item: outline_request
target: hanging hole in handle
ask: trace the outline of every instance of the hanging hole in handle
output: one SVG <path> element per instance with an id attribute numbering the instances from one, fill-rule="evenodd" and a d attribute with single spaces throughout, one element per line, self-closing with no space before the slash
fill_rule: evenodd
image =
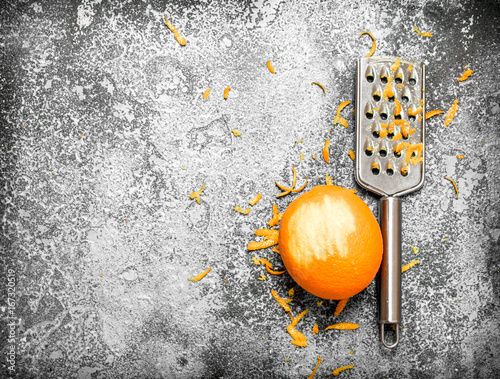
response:
<path id="1" fill-rule="evenodd" d="M 380 324 L 381 330 L 380 328 L 381 334 L 381 340 L 384 346 L 391 349 L 396 347 L 398 345 L 399 341 L 399 324 L 388 324 L 382 323 Z M 393 341 L 392 343 L 388 343 L 386 339 L 385 327 L 386 325 L 395 326 L 394 330 L 393 330 L 395 335 L 394 336 Z"/>

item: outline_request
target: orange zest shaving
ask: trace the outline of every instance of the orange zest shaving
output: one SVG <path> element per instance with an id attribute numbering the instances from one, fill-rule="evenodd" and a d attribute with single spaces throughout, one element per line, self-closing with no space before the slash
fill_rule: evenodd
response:
<path id="1" fill-rule="evenodd" d="M 288 292 L 288 296 L 292 297 L 293 295 L 294 297 L 294 290 L 292 287 Z"/>
<path id="2" fill-rule="evenodd" d="M 371 33 L 367 31 L 363 31 L 358 38 L 365 34 L 369 35 L 372 39 L 373 43 L 372 42 L 372 46 L 368 55 L 365 56 L 367 57 L 371 57 L 374 53 L 376 49 L 376 42 L 375 38 Z"/>
<path id="3" fill-rule="evenodd" d="M 333 185 L 333 175 L 331 176 L 330 177 L 327 173 L 326 175 L 325 182 L 326 185 Z"/>
<path id="4" fill-rule="evenodd" d="M 420 263 L 420 261 L 419 260 L 415 260 L 407 264 L 402 267 L 402 273 L 403 273 L 409 269 Z"/>
<path id="5" fill-rule="evenodd" d="M 179 44 L 183 46 L 186 45 L 186 41 L 180 34 L 174 26 L 170 23 L 165 15 L 164 17 L 166 26 L 174 33 L 174 36 L 176 40 Z"/>
<path id="6" fill-rule="evenodd" d="M 210 88 L 206 90 L 202 95 L 204 99 L 207 99 L 209 97 L 211 90 Z"/>
<path id="7" fill-rule="evenodd" d="M 273 217 L 268 223 L 270 227 L 277 226 L 279 223 L 282 217 L 283 213 L 279 213 L 278 210 L 278 208 L 276 204 L 273 204 Z"/>
<path id="8" fill-rule="evenodd" d="M 257 279 L 261 281 L 265 281 L 267 279 L 266 275 L 262 274 L 257 278 Z"/>
<path id="9" fill-rule="evenodd" d="M 464 155 L 457 155 L 457 159 L 464 159 Z"/>
<path id="10" fill-rule="evenodd" d="M 303 347 L 307 346 L 307 339 L 304 335 L 304 334 L 296 330 L 295 327 L 300 320 L 309 310 L 310 309 L 306 309 L 306 310 L 299 314 L 297 317 L 293 318 L 292 317 L 291 313 L 289 314 L 291 319 L 292 319 L 292 323 L 287 326 L 287 331 L 293 339 L 291 342 L 293 344 L 300 347 Z"/>
<path id="11" fill-rule="evenodd" d="M 354 151 L 350 150 L 348 153 L 352 161 L 353 160 L 354 162 L 355 158 L 355 154 Z"/>
<path id="12" fill-rule="evenodd" d="M 401 58 L 399 57 L 397 57 L 396 62 L 391 66 L 391 70 L 394 72 L 398 70 L 400 66 Z"/>
<path id="13" fill-rule="evenodd" d="M 279 246 L 274 246 L 276 247 L 273 247 L 272 251 L 278 254 L 282 253 L 280 251 Z"/>
<path id="14" fill-rule="evenodd" d="M 274 271 L 272 268 L 272 266 L 266 264 L 265 267 L 266 267 L 266 271 L 270 274 L 275 275 L 281 275 L 285 273 L 286 271 L 287 270 L 279 271 Z"/>
<path id="15" fill-rule="evenodd" d="M 269 238 L 277 240 L 278 238 L 279 232 L 278 230 L 264 229 L 259 229 L 255 231 L 255 235 L 269 237 Z"/>
<path id="16" fill-rule="evenodd" d="M 470 69 L 469 69 L 465 71 L 460 78 L 457 79 L 457 81 L 465 81 L 473 72 L 474 74 L 474 71 Z"/>
<path id="17" fill-rule="evenodd" d="M 211 271 L 212 267 L 210 267 L 202 273 L 197 275 L 196 276 L 189 279 L 188 280 L 193 282 L 197 282 L 204 278 L 207 274 Z"/>
<path id="18" fill-rule="evenodd" d="M 333 325 L 328 326 L 325 330 L 335 329 L 338 330 L 354 330 L 359 328 L 359 325 L 355 323 L 351 323 L 346 322 L 342 323 L 338 323 Z"/>
<path id="19" fill-rule="evenodd" d="M 400 103 L 396 98 L 395 100 L 395 108 L 394 115 L 397 116 L 401 113 L 402 108 Z"/>
<path id="20" fill-rule="evenodd" d="M 391 84 L 392 82 L 392 76 L 390 76 L 387 81 L 386 86 L 382 94 L 383 99 L 387 99 L 395 96 L 395 94 Z"/>
<path id="21" fill-rule="evenodd" d="M 304 183 L 300 188 L 296 189 L 288 188 L 281 185 L 277 183 L 276 183 L 278 187 L 284 191 L 299 192 L 303 190 L 307 184 L 308 180 L 308 174 L 306 177 L 306 181 Z"/>
<path id="22" fill-rule="evenodd" d="M 425 114 L 425 118 L 428 119 L 438 114 L 440 114 L 445 113 L 441 110 L 432 110 L 434 111 L 430 111 Z"/>
<path id="23" fill-rule="evenodd" d="M 408 115 L 411 116 L 415 116 L 421 112 L 422 112 L 423 109 L 420 105 L 420 107 L 415 110 L 414 110 L 411 108 L 408 109 Z"/>
<path id="24" fill-rule="evenodd" d="M 342 311 L 347 303 L 347 302 L 349 299 L 348 297 L 347 299 L 343 299 L 339 301 L 336 307 L 334 314 L 334 316 L 339 316 Z"/>
<path id="25" fill-rule="evenodd" d="M 304 189 L 306 184 L 307 184 L 308 179 L 308 175 L 304 184 L 301 188 L 297 189 L 295 189 L 295 187 L 297 179 L 297 174 L 295 169 L 292 165 L 293 175 L 293 179 L 292 186 L 289 188 L 283 186 L 276 182 L 275 182 L 277 186 L 285 192 L 281 193 L 282 194 L 277 195 L 277 197 L 281 197 L 286 195 L 292 192 L 299 192 Z"/>
<path id="26" fill-rule="evenodd" d="M 350 101 L 343 101 L 339 106 L 337 109 L 336 114 L 334 120 L 334 125 L 340 122 L 340 113 L 345 107 L 351 103 Z"/>
<path id="27" fill-rule="evenodd" d="M 256 196 L 249 201 L 249 204 L 252 206 L 256 205 L 256 204 L 261 200 L 262 196 L 259 192 Z"/>
<path id="28" fill-rule="evenodd" d="M 342 117 L 340 115 L 339 120 L 338 122 L 343 126 L 346 128 L 348 128 L 348 124 L 346 120 Z"/>
<path id="29" fill-rule="evenodd" d="M 322 154 L 324 159 L 327 164 L 329 164 L 329 147 L 330 141 L 328 138 L 325 142 L 325 143 Z"/>
<path id="30" fill-rule="evenodd" d="M 321 359 L 318 355 L 317 359 L 317 363 L 318 362 L 316 366 L 313 370 L 311 374 L 307 379 L 313 379 L 313 378 L 315 375 L 321 363 Z"/>
<path id="31" fill-rule="evenodd" d="M 231 130 L 235 137 L 241 136 L 242 134 L 242 133 L 235 129 L 233 129 Z"/>
<path id="32" fill-rule="evenodd" d="M 354 365 L 348 365 L 346 366 L 340 367 L 335 370 L 332 372 L 333 376 L 337 376 L 343 371 L 354 368 Z"/>
<path id="33" fill-rule="evenodd" d="M 234 211 L 241 213 L 246 215 L 250 213 L 250 208 L 248 208 L 245 210 L 243 210 L 240 206 L 236 206 L 234 209 Z"/>
<path id="34" fill-rule="evenodd" d="M 260 241 L 254 241 L 250 242 L 247 248 L 251 251 L 262 249 L 264 249 L 278 244 L 278 241 L 271 239 L 266 239 L 268 240 Z"/>
<path id="35" fill-rule="evenodd" d="M 198 191 L 193 192 L 190 194 L 190 198 L 192 199 L 196 199 L 196 202 L 199 204 L 201 204 L 200 200 L 200 196 L 203 191 L 206 185 L 202 184 L 202 188 Z"/>
<path id="36" fill-rule="evenodd" d="M 269 71 L 273 74 L 275 74 L 275 71 L 272 65 L 270 59 L 267 63 L 267 67 Z"/>
<path id="37" fill-rule="evenodd" d="M 458 197 L 459 193 L 458 188 L 454 180 L 448 177 L 445 177 L 445 179 L 449 180 L 453 185 L 455 189 L 456 193 L 456 196 L 458 200 Z"/>
<path id="38" fill-rule="evenodd" d="M 313 328 L 311 332 L 313 334 L 317 334 L 319 333 L 319 329 L 318 324 L 315 324 L 313 327 Z"/>
<path id="39" fill-rule="evenodd" d="M 414 25 L 413 29 L 417 34 L 423 37 L 430 37 L 433 35 L 429 32 L 422 32 L 415 26 Z"/>
<path id="40" fill-rule="evenodd" d="M 318 82 L 312 82 L 311 85 L 315 85 L 314 84 L 318 86 L 323 90 L 324 94 L 326 94 L 326 91 L 324 86 Z"/>
<path id="41" fill-rule="evenodd" d="M 457 98 L 453 103 L 449 109 L 446 115 L 446 117 L 444 123 L 445 129 L 451 123 L 455 116 L 458 110 L 458 105 L 459 99 Z"/>
<path id="42" fill-rule="evenodd" d="M 291 310 L 289 306 L 285 301 L 284 299 L 279 296 L 275 290 L 271 289 L 271 292 L 273 297 L 280 306 L 287 312 L 291 312 Z"/>
<path id="43" fill-rule="evenodd" d="M 232 88 L 228 86 L 228 87 L 225 88 L 223 96 L 224 96 L 224 99 L 227 99 L 228 97 L 228 95 L 231 89 Z"/>

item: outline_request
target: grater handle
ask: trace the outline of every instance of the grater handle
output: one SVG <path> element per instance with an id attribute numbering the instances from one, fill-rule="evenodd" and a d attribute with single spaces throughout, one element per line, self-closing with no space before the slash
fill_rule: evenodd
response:
<path id="1" fill-rule="evenodd" d="M 383 197 L 380 201 L 380 222 L 383 240 L 383 256 L 379 274 L 379 320 L 381 331 L 381 339 L 383 344 L 388 348 L 395 348 L 399 342 L 399 326 L 401 315 L 401 234 L 402 214 L 401 199 L 398 197 Z M 386 341 L 385 326 L 386 324 L 395 325 L 396 337 L 394 342 L 390 344 Z"/>

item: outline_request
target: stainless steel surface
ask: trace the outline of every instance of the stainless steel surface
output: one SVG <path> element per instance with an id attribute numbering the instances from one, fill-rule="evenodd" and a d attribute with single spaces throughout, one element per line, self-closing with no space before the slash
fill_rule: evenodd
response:
<path id="1" fill-rule="evenodd" d="M 394 147 L 402 142 L 413 144 L 425 143 L 425 116 L 426 109 L 425 98 L 425 67 L 422 63 L 412 60 L 400 58 L 399 68 L 393 71 L 392 67 L 396 64 L 398 57 L 381 57 L 379 58 L 363 58 L 358 60 L 357 74 L 356 133 L 356 180 L 362 186 L 382 196 L 400 196 L 419 188 L 424 184 L 425 162 L 425 145 L 422 153 L 423 161 L 414 166 L 405 161 L 405 156 L 396 157 L 394 153 Z M 402 82 L 398 85 L 394 79 L 390 83 L 395 94 L 395 99 L 401 103 L 401 119 L 406 121 L 415 132 L 407 139 L 402 138 L 397 140 L 388 137 L 380 138 L 374 136 L 373 132 L 379 130 L 381 124 L 390 125 L 394 120 L 395 102 L 381 96 L 380 100 L 376 101 L 372 96 L 378 91 L 383 91 L 388 84 L 383 83 L 381 76 L 386 74 L 394 78 L 398 73 L 402 74 Z M 409 119 L 408 109 L 418 109 L 421 105 L 422 110 L 413 121 Z M 380 165 L 380 171 L 379 175 L 374 175 L 371 168 L 374 161 Z M 399 170 L 405 166 L 409 166 L 408 176 L 404 177 Z M 373 147 L 373 155 L 367 155 L 366 151 L 367 147 Z M 384 109 L 388 112 L 386 121 L 381 118 Z M 389 163 L 393 166 L 393 175 L 388 174 Z M 380 154 L 382 148 L 386 149 L 387 153 L 385 157 Z M 372 112 L 373 116 L 370 120 L 366 116 L 366 112 Z M 406 104 L 403 99 L 404 94 L 410 98 Z M 395 135 L 401 130 L 399 126 L 395 126 Z M 369 75 L 373 75 L 373 81 L 367 80 Z M 410 85 L 410 79 L 415 80 L 415 85 Z"/>
<path id="2" fill-rule="evenodd" d="M 356 179 L 359 185 L 381 196 L 379 217 L 384 244 L 383 258 L 379 274 L 379 319 L 382 343 L 389 348 L 395 348 L 399 342 L 399 325 L 401 317 L 401 226 L 402 222 L 401 201 L 398 197 L 420 188 L 425 181 L 425 66 L 419 62 L 398 57 L 382 57 L 358 59 L 357 74 L 356 149 Z M 387 342 L 385 328 L 387 324 L 395 326 L 396 338 L 391 344 Z M 413 158 L 412 149 L 420 145 L 420 152 Z M 401 105 L 400 110 L 396 110 L 397 104 Z"/>
<path id="3" fill-rule="evenodd" d="M 385 346 L 391 348 L 397 345 L 399 337 L 399 324 L 401 320 L 401 230 L 402 218 L 401 199 L 397 197 L 383 197 L 380 201 L 380 222 L 384 246 L 384 252 L 379 275 L 379 322 L 381 326 L 381 340 Z M 397 336 L 395 343 L 391 344 L 386 341 L 384 330 L 385 324 L 395 324 Z"/>

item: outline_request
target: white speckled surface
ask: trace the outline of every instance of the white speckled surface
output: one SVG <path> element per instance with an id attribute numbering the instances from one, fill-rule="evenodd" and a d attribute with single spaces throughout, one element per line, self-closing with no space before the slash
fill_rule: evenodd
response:
<path id="1" fill-rule="evenodd" d="M 254 2 L 166 1 L 56 1 L 8 1 L 0 10 L 0 127 L 2 279 L 0 313 L 0 377 L 36 378 L 306 378 L 322 357 L 316 378 L 327 378 L 339 366 L 354 364 L 354 368 L 341 374 L 344 378 L 491 378 L 500 376 L 499 257 L 500 222 L 499 147 L 499 4 L 493 1 L 427 1 L 422 5 L 400 1 L 258 1 Z M 427 120 L 427 181 L 421 190 L 403 198 L 403 264 L 417 258 L 422 263 L 403 274 L 403 324 L 401 344 L 392 352 L 379 343 L 374 283 L 350 300 L 340 318 L 333 317 L 336 301 L 323 301 L 299 289 L 287 274 L 258 281 L 263 268 L 252 263 L 252 256 L 268 257 L 278 269 L 282 266 L 279 256 L 270 251 L 248 252 L 245 246 L 254 239 L 253 230 L 266 226 L 274 202 L 283 211 L 295 195 L 278 199 L 274 181 L 290 183 L 292 165 L 297 168 L 300 184 L 309 175 L 308 189 L 333 174 L 335 184 L 354 189 L 376 214 L 378 198 L 357 187 L 348 151 L 355 148 L 353 103 L 342 112 L 350 124 L 347 129 L 332 123 L 339 102 L 355 99 L 355 60 L 367 54 L 372 44 L 367 36 L 357 39 L 361 30 L 371 31 L 377 40 L 377 55 L 409 56 L 427 65 L 427 108 L 447 110 L 457 97 L 460 108 L 450 127 L 443 128 L 443 114 Z M 270 288 L 284 296 L 294 287 L 293 314 L 310 309 L 297 328 L 308 336 L 308 347 L 294 347 L 286 330 L 289 318 L 271 297 Z M 264 197 L 246 216 L 233 211 L 260 191 Z M 338 320 L 360 323 L 357 331 L 323 331 Z M 181 47 L 162 21 L 165 13 L 188 43 Z M 331 139 L 330 166 L 320 158 L 325 138 Z M 186 280 L 212 266 L 212 271 L 198 284 Z M 466 82 L 457 82 L 467 64 L 476 72 Z M 205 184 L 199 205 L 188 196 Z M 434 34 L 431 38 L 419 37 L 412 26 Z M 458 199 L 445 175 L 455 180 L 460 192 Z M 200 96 L 208 87 L 213 90 L 206 101 Z M 221 94 L 227 86 L 232 88 L 226 101 Z M 266 68 L 267 60 L 273 61 L 274 75 Z M 15 283 L 15 298 L 9 290 L 9 281 Z M 14 363 L 9 359 L 12 346 L 16 352 Z M 308 333 L 316 323 L 321 333 Z M 235 128 L 243 134 L 236 138 L 230 130 Z M 312 81 L 324 84 L 325 94 Z M 410 245 L 420 249 L 416 257 Z"/>

